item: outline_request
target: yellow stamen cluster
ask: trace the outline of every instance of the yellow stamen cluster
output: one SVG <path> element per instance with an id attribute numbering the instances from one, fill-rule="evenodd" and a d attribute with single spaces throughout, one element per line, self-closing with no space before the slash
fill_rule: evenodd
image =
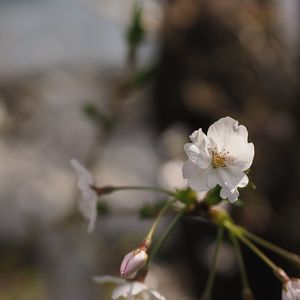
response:
<path id="1" fill-rule="evenodd" d="M 213 151 L 213 156 L 212 160 L 213 166 L 214 168 L 223 167 L 227 166 L 227 164 L 230 159 L 231 158 L 227 155 L 230 153 L 223 150 L 220 153 L 216 151 Z"/>

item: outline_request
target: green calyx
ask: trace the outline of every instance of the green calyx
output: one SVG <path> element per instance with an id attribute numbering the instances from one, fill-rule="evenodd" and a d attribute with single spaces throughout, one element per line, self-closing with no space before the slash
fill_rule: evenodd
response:
<path id="1" fill-rule="evenodd" d="M 217 205 L 218 204 L 224 200 L 220 197 L 220 194 L 221 188 L 218 184 L 217 186 L 210 190 L 207 194 L 204 200 L 204 203 L 209 206 Z"/>
<path id="2" fill-rule="evenodd" d="M 187 206 L 194 206 L 197 202 L 197 196 L 196 192 L 189 188 L 185 188 L 187 189 L 176 190 L 175 194 L 174 195 L 175 198 Z"/>

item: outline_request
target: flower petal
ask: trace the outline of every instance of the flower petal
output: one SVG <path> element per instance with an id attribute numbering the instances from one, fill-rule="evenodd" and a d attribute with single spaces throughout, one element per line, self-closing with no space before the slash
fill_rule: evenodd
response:
<path id="1" fill-rule="evenodd" d="M 199 147 L 195 144 L 192 143 L 188 143 L 184 145 L 184 149 L 190 160 L 192 161 L 199 166 L 199 167 L 204 169 L 208 167 L 212 160 L 211 156 L 209 155 L 207 147 L 203 146 L 204 147 Z"/>
<path id="2" fill-rule="evenodd" d="M 153 299 L 154 300 L 166 300 L 166 298 L 156 291 L 152 289 L 149 290 L 149 291 L 152 295 L 153 296 L 151 300 Z"/>
<path id="3" fill-rule="evenodd" d="M 236 189 L 242 181 L 242 186 L 246 181 L 247 180 L 243 177 L 247 176 L 245 173 L 235 168 L 229 168 L 225 167 L 223 168 L 218 168 L 216 169 L 220 177 L 220 181 L 218 184 L 223 187 L 227 187 L 230 190 Z"/>
<path id="4" fill-rule="evenodd" d="M 93 279 L 96 283 L 103 284 L 112 284 L 116 286 L 113 291 L 112 295 L 112 299 L 116 300 L 119 299 L 131 299 L 152 300 L 166 300 L 164 296 L 163 296 L 155 290 L 142 283 L 135 281 L 129 282 L 124 280 L 117 277 L 109 276 L 100 276 L 96 277 L 93 277 Z"/>
<path id="5" fill-rule="evenodd" d="M 217 184 L 221 185 L 220 183 L 224 181 L 219 173 L 219 168 L 212 168 L 210 173 L 208 175 L 208 180 L 207 178 L 208 184 L 209 189 L 214 188 Z"/>
<path id="6" fill-rule="evenodd" d="M 148 286 L 138 282 L 131 282 L 121 285 L 115 289 L 114 290 L 112 294 L 112 299 L 117 299 L 121 297 L 128 298 L 128 297 L 137 295 L 141 293 L 142 291 L 150 289 L 148 287 Z"/>
<path id="7" fill-rule="evenodd" d="M 241 125 L 239 125 L 238 121 L 237 121 L 232 118 L 227 116 L 227 117 L 222 118 L 217 121 L 209 127 L 207 134 L 208 139 L 211 144 L 212 148 L 216 146 L 219 151 L 221 151 L 225 148 L 228 141 L 229 140 L 233 137 L 239 137 L 242 141 L 247 142 L 248 136 L 248 132 L 245 126 Z"/>
<path id="8" fill-rule="evenodd" d="M 300 280 L 298 279 L 292 279 L 283 284 L 282 295 L 282 300 L 299 300 L 300 298 Z"/>
<path id="9" fill-rule="evenodd" d="M 252 143 L 248 143 L 248 132 L 245 126 L 239 125 L 237 121 L 229 117 L 227 117 L 219 120 L 213 124 L 209 127 L 207 135 L 212 147 L 216 147 L 218 151 L 228 151 L 230 156 L 234 160 L 229 164 L 239 167 L 244 171 L 250 168 L 253 161 L 254 155 L 254 146 Z"/>
<path id="10" fill-rule="evenodd" d="M 140 269 L 143 268 L 147 261 L 148 257 L 147 252 L 142 249 L 139 248 L 132 251 L 125 256 L 122 261 L 120 268 L 120 273 L 121 277 L 126 278 L 133 278 Z"/>
<path id="11" fill-rule="evenodd" d="M 86 190 L 86 188 L 94 183 L 93 177 L 87 169 L 80 164 L 77 160 L 73 159 L 71 159 L 70 163 L 75 171 L 78 178 L 78 185 L 81 191 L 82 189 L 85 190 Z"/>
<path id="12" fill-rule="evenodd" d="M 222 187 L 220 194 L 220 196 L 224 199 L 228 198 L 229 202 L 233 202 L 237 200 L 239 195 L 239 191 L 236 189 L 239 187 L 245 187 L 248 183 L 248 177 L 241 171 L 237 169 L 233 168 L 216 168 L 214 171 L 213 176 L 212 174 L 209 178 L 209 184 L 216 183 Z"/>
<path id="13" fill-rule="evenodd" d="M 300 296 L 300 279 L 298 278 L 292 278 L 291 281 L 291 286 L 294 291 L 298 293 L 297 295 Z"/>
<path id="14" fill-rule="evenodd" d="M 199 147 L 206 146 L 207 142 L 207 137 L 203 132 L 201 128 L 200 129 L 195 131 L 190 135 L 190 139 L 193 143 Z"/>
<path id="15" fill-rule="evenodd" d="M 245 175 L 242 179 L 238 185 L 239 188 L 243 188 L 247 186 L 249 182 L 249 179 L 247 175 L 245 173 Z"/>
<path id="16" fill-rule="evenodd" d="M 238 125 L 235 131 L 236 135 L 243 139 L 243 140 L 247 141 L 248 139 L 248 131 L 244 125 Z"/>
<path id="17" fill-rule="evenodd" d="M 240 137 L 234 136 L 227 140 L 224 146 L 224 148 L 228 151 L 230 156 L 232 159 L 232 161 L 230 161 L 230 166 L 233 166 L 242 170 L 243 171 L 249 169 L 252 164 L 254 156 L 254 147 L 253 143 L 249 143 Z"/>
<path id="18" fill-rule="evenodd" d="M 78 208 L 79 210 L 85 218 L 89 220 L 88 231 L 88 233 L 90 233 L 94 230 L 97 218 L 97 203 L 98 197 L 96 193 L 91 190 L 92 191 L 87 191 L 83 194 L 82 192 L 83 198 L 79 200 L 78 204 Z"/>
<path id="19" fill-rule="evenodd" d="M 89 220 L 88 233 L 91 233 L 94 229 L 96 223 L 97 215 L 97 204 L 98 196 L 96 192 L 92 189 L 91 185 L 93 185 L 94 181 L 93 177 L 88 170 L 83 167 L 76 159 L 71 159 L 71 164 L 75 171 L 77 175 L 78 179 L 77 183 L 80 190 L 82 194 L 82 199 L 79 200 L 78 205 L 79 210 L 85 218 Z"/>
<path id="20" fill-rule="evenodd" d="M 184 149 L 188 156 L 194 163 L 198 164 L 200 168 L 207 168 L 211 161 L 212 160 L 210 155 L 208 151 L 208 141 L 206 136 L 203 132 L 201 128 L 198 130 L 193 132 L 190 138 L 192 142 L 193 143 L 188 143 L 184 145 Z"/>
<path id="21" fill-rule="evenodd" d="M 238 122 L 230 117 L 226 117 L 220 119 L 211 125 L 208 129 L 207 136 L 211 145 L 212 148 L 217 147 L 218 151 L 220 151 L 224 148 L 224 144 L 234 133 L 237 130 L 238 126 Z"/>
<path id="22" fill-rule="evenodd" d="M 230 190 L 226 187 L 222 187 L 220 194 L 221 198 L 226 199 L 227 199 L 232 203 L 238 200 L 239 195 L 239 191 L 236 189 Z"/>
<path id="23" fill-rule="evenodd" d="M 203 169 L 199 168 L 195 163 L 193 163 L 189 158 L 184 164 L 182 169 L 183 177 L 187 179 L 187 185 L 193 189 L 194 190 L 200 192 L 209 190 L 209 187 L 207 181 L 208 175 L 211 170 L 211 168 Z"/>

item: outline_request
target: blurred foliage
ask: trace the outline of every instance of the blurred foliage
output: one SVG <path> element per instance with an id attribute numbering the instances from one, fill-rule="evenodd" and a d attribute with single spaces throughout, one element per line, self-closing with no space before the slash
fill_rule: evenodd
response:
<path id="1" fill-rule="evenodd" d="M 156 203 L 152 204 L 148 203 L 141 207 L 139 211 L 139 215 L 141 219 L 147 219 L 156 217 L 161 209 L 163 208 L 166 202 L 167 201 L 157 201 Z"/>
<path id="2" fill-rule="evenodd" d="M 142 88 L 152 80 L 155 78 L 156 73 L 156 69 L 157 69 L 156 65 L 149 65 L 151 66 L 146 66 L 142 67 L 139 69 L 133 74 L 132 83 L 133 88 Z"/>
<path id="3" fill-rule="evenodd" d="M 100 216 L 105 216 L 109 214 L 110 214 L 111 210 L 111 208 L 108 202 L 107 201 L 103 201 L 103 199 L 102 199 L 97 202 L 97 211 Z"/>
<path id="4" fill-rule="evenodd" d="M 42 300 L 40 299 L 46 300 L 47 291 L 46 290 L 45 283 L 42 279 L 41 276 L 34 271 L 29 269 L 10 276 L 5 273 L 5 279 L 1 280 L 0 289 L 0 300 L 15 300 L 19 299 L 26 300 Z"/>
<path id="5" fill-rule="evenodd" d="M 224 115 L 232 115 L 248 127 L 251 140 L 255 141 L 256 155 L 253 172 L 253 177 L 259 185 L 259 193 L 244 194 L 247 205 L 239 217 L 239 222 L 258 231 L 275 242 L 279 242 L 299 253 L 298 215 L 299 207 L 299 102 L 299 74 L 298 53 L 295 61 L 278 32 L 275 2 L 258 0 L 242 1 L 220 1 L 176 0 L 167 2 L 160 39 L 160 56 L 156 64 L 138 68 L 129 74 L 118 94 L 124 98 L 135 89 L 143 87 L 153 79 L 155 83 L 153 101 L 155 108 L 154 123 L 161 131 L 175 124 L 182 123 L 192 129 L 201 127 L 206 128 L 215 120 Z M 200 295 L 207 275 L 207 269 L 199 258 L 199 245 L 205 239 L 210 240 L 212 235 L 208 228 L 189 227 L 186 221 L 183 235 L 179 243 L 168 252 L 169 264 L 180 265 L 186 272 L 176 272 L 184 284 L 188 282 L 195 294 Z M 10 273 L 11 264 L 1 275 L 0 292 L 0 300 L 24 299 L 23 300 L 47 299 L 41 277 L 26 266 L 19 272 Z M 255 289 L 256 299 L 279 299 L 280 292 L 278 283 L 270 280 L 269 274 L 256 260 L 245 251 L 250 277 Z M 20 91 L 14 82 L 8 89 L 1 88 L 1 96 L 5 96 L 9 112 L 12 106 L 30 119 L 35 110 L 33 102 L 27 107 L 23 104 L 33 97 L 37 87 L 36 83 Z M 142 23 L 142 7 L 135 5 L 130 23 L 125 34 L 129 55 L 135 58 L 138 48 L 145 39 L 146 33 Z M 237 277 L 232 270 L 217 283 L 216 298 L 240 299 L 236 287 Z M 87 103 L 82 109 L 84 114 L 92 121 L 111 131 L 115 121 L 93 104 Z M 165 202 L 159 201 L 153 204 L 147 204 L 139 210 L 140 218 L 154 218 Z M 178 197 L 184 203 L 193 204 L 197 197 L 189 189 L 177 191 Z M 219 186 L 206 196 L 207 203 L 211 205 L 220 203 Z M 99 214 L 107 214 L 110 209 L 106 202 L 100 202 L 98 208 Z M 234 205 L 243 206 L 244 201 L 240 200 Z M 9 254 L 4 254 L 3 261 L 9 259 Z M 23 131 L 24 122 L 19 120 L 20 127 Z M 24 251 L 20 248 L 19 253 L 24 256 Z M 256 187 L 251 181 L 249 187 Z M 207 250 L 203 247 L 201 254 Z"/>
<path id="6" fill-rule="evenodd" d="M 46 295 L 48 294 L 45 279 L 42 273 L 39 273 L 37 265 L 36 254 L 34 249 L 30 243 L 26 243 L 26 245 L 14 245 L 13 244 L 0 245 L 0 253 L 2 258 L 0 265 L 0 300 L 16 300 L 20 299 L 25 300 L 35 300 L 48 299 Z"/>
<path id="7" fill-rule="evenodd" d="M 137 2 L 133 8 L 133 12 L 131 22 L 128 27 L 126 34 L 126 38 L 128 46 L 130 50 L 130 52 L 135 52 L 144 39 L 145 35 L 145 31 L 142 24 L 142 8 Z"/>
<path id="8" fill-rule="evenodd" d="M 113 128 L 115 123 L 113 119 L 109 117 L 105 114 L 100 111 L 94 104 L 90 103 L 86 103 L 83 107 L 82 109 L 84 114 L 91 120 L 99 123 L 101 126 L 102 127 L 108 131 L 111 131 Z"/>

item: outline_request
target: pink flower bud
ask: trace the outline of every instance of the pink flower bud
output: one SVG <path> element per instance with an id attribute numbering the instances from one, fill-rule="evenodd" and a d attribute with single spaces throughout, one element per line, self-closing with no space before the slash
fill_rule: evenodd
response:
<path id="1" fill-rule="evenodd" d="M 124 278 L 130 279 L 134 278 L 136 274 L 140 269 L 144 267 L 147 261 L 148 257 L 148 256 L 145 250 L 140 248 L 137 248 L 126 255 L 123 260 L 121 264 L 120 271 L 120 276 Z"/>

